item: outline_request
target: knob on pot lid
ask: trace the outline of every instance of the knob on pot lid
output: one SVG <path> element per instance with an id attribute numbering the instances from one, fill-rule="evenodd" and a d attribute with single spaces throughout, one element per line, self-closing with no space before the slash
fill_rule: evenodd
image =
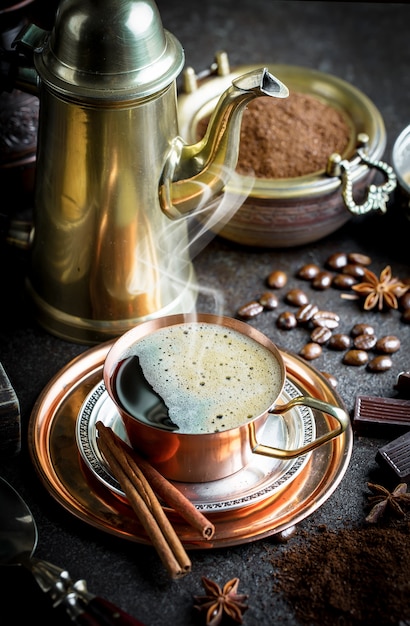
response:
<path id="1" fill-rule="evenodd" d="M 184 52 L 178 40 L 164 28 L 155 2 L 148 0 L 62 0 L 57 12 L 54 27 L 45 46 L 36 60 L 36 67 L 42 79 L 63 91 L 108 99 L 122 99 L 148 95 L 169 85 L 180 72 L 184 63 Z"/>

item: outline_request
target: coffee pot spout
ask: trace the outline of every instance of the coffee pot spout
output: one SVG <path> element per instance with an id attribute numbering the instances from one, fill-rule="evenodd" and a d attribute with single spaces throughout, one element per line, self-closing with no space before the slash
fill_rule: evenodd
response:
<path id="1" fill-rule="evenodd" d="M 255 98 L 263 96 L 285 98 L 289 95 L 289 90 L 281 81 L 270 73 L 267 68 L 261 68 L 242 75 L 233 80 L 231 85 L 221 96 L 210 120 L 204 137 L 194 144 L 186 144 L 180 136 L 173 139 L 160 180 L 159 191 L 160 204 L 163 212 L 170 218 L 174 219 L 191 212 L 203 205 L 203 200 L 217 196 L 230 179 L 235 169 L 238 159 L 242 114 L 247 104 Z"/>

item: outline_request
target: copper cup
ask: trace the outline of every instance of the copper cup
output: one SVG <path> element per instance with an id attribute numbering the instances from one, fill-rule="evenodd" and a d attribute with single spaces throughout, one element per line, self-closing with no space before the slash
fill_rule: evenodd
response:
<path id="1" fill-rule="evenodd" d="M 286 378 L 286 367 L 280 351 L 268 337 L 248 324 L 232 318 L 209 314 L 178 314 L 157 318 L 140 324 L 118 338 L 107 354 L 103 369 L 104 384 L 122 419 L 132 447 L 141 454 L 168 479 L 186 482 L 206 482 L 220 479 L 239 471 L 251 461 L 253 453 L 281 459 L 291 459 L 310 452 L 344 432 L 349 424 L 349 415 L 341 408 L 309 396 L 298 396 L 285 403 L 280 399 Z M 145 401 L 141 398 L 141 379 L 135 376 L 135 386 L 132 379 L 132 370 L 120 371 L 124 364 L 129 364 L 143 339 L 150 353 L 150 342 L 176 326 L 182 332 L 194 328 L 194 334 L 198 327 L 213 331 L 214 326 L 248 344 L 247 355 L 255 350 L 255 367 L 250 366 L 256 378 L 240 394 L 240 401 L 244 406 L 256 395 L 258 372 L 262 367 L 262 361 L 270 362 L 274 374 L 269 381 L 269 389 L 266 395 L 266 404 L 252 415 L 247 407 L 243 414 L 235 415 L 235 420 L 226 427 L 217 430 L 209 428 L 209 432 L 198 429 L 193 424 L 193 429 L 175 428 L 178 418 L 166 420 L 165 424 L 150 423 L 141 418 L 142 412 L 138 404 Z M 299 405 L 306 406 L 328 414 L 338 422 L 337 426 L 307 444 L 295 449 L 282 448 L 259 443 L 258 438 L 270 414 L 282 414 Z M 180 349 L 177 353 L 179 371 L 178 386 L 183 378 L 186 367 L 192 376 L 192 352 Z M 214 362 L 208 359 L 208 366 L 198 366 L 198 371 L 215 379 L 214 375 L 219 366 L 219 358 Z M 120 389 L 119 383 L 124 375 L 128 377 L 129 392 Z M 218 380 L 219 389 L 224 389 L 227 384 L 225 380 Z M 216 346 L 224 354 L 227 346 Z M 235 362 L 240 367 L 241 358 Z M 214 388 L 215 398 L 219 394 Z M 192 381 L 182 381 L 188 385 Z M 200 421 L 200 408 L 197 412 Z"/>

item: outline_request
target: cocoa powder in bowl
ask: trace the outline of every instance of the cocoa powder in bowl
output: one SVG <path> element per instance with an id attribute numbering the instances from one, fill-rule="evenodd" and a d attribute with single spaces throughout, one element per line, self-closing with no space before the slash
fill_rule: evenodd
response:
<path id="1" fill-rule="evenodd" d="M 341 111 L 312 95 L 295 91 L 284 99 L 276 99 L 268 97 L 261 97 L 251 101 L 243 114 L 241 129 L 238 163 L 236 169 L 239 174 L 264 178 L 292 178 L 306 175 L 325 169 L 330 155 L 334 153 L 343 154 L 349 143 L 351 130 L 347 121 Z M 210 118 L 204 118 L 199 122 L 197 130 L 199 138 L 203 136 Z"/>

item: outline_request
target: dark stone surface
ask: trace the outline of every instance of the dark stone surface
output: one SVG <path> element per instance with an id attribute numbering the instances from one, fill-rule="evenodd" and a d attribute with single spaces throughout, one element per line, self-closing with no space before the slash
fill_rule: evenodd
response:
<path id="1" fill-rule="evenodd" d="M 121 606 L 149 626 L 192 626 L 201 622 L 193 608 L 193 595 L 202 593 L 201 578 L 202 574 L 222 584 L 238 575 L 242 592 L 249 594 L 249 609 L 243 622 L 249 626 L 267 626 L 274 623 L 298 626 L 292 608 L 273 592 L 274 572 L 268 555 L 286 549 L 286 544 L 277 544 L 272 537 L 229 548 L 192 552 L 193 572 L 178 583 L 169 581 L 152 549 L 105 534 L 77 520 L 50 497 L 31 464 L 26 438 L 29 417 L 37 398 L 52 376 L 88 347 L 56 339 L 35 324 L 25 306 L 23 281 L 26 261 L 25 252 L 3 246 L 0 351 L 0 359 L 19 398 L 22 424 L 22 451 L 16 457 L 0 459 L 0 472 L 25 496 L 38 522 L 39 540 L 36 555 L 67 568 L 74 579 L 85 578 L 91 591 Z M 215 50 L 227 50 L 232 66 L 248 63 L 283 63 L 310 67 L 342 77 L 367 94 L 380 110 L 385 122 L 387 136 L 386 161 L 396 136 L 409 123 L 410 51 L 408 44 L 409 5 L 400 3 L 285 1 L 206 0 L 201 3 L 165 0 L 158 3 L 165 27 L 177 36 L 185 48 L 186 62 L 198 71 L 211 64 Z M 290 279 L 286 288 L 301 287 L 312 293 L 294 274 L 307 261 L 321 265 L 334 251 L 362 252 L 370 256 L 376 273 L 390 263 L 396 277 L 410 277 L 409 226 L 397 202 L 392 202 L 387 215 L 353 219 L 343 228 L 321 241 L 295 249 L 252 250 L 215 238 L 194 258 L 200 284 L 221 298 L 224 314 L 235 317 L 238 308 L 265 290 L 265 277 L 274 269 L 284 269 Z M 393 356 L 393 368 L 379 375 L 341 364 L 341 355 L 324 348 L 322 356 L 312 364 L 319 370 L 333 373 L 338 381 L 337 390 L 351 414 L 357 394 L 395 397 L 394 385 L 399 372 L 409 369 L 410 329 L 400 321 L 399 311 L 363 313 L 357 303 L 341 300 L 339 291 L 331 289 L 313 295 L 320 307 L 340 313 L 342 329 L 348 331 L 354 323 L 366 321 L 374 325 L 378 335 L 393 334 L 401 337 L 401 350 Z M 323 525 L 333 528 L 363 524 L 366 483 L 370 478 L 386 483 L 387 478 L 374 459 L 379 448 L 387 438 L 355 437 L 351 461 L 341 484 L 323 505 L 299 524 L 307 531 Z M 49 609 L 49 603 L 24 571 L 1 568 L 3 611 L 13 606 L 13 619 L 1 623 L 18 624 L 31 615 L 44 613 L 43 624 L 56 624 L 56 617 Z M 290 307 L 281 300 L 278 310 L 264 313 L 250 322 L 279 345 L 297 354 L 306 340 L 306 331 L 279 331 L 274 323 L 279 312 Z M 21 592 L 19 605 L 12 604 L 17 584 Z M 209 297 L 201 296 L 204 307 L 209 305 Z M 298 531 L 291 541 L 298 542 Z"/>

